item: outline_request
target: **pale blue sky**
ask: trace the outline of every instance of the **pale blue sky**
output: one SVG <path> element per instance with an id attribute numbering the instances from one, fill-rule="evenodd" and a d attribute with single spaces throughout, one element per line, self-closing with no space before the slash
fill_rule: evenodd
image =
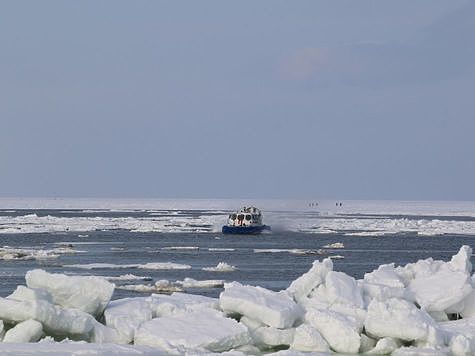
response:
<path id="1" fill-rule="evenodd" d="M 377 199 L 475 200 L 475 1 L 458 0 L 338 1 L 111 1 L 3 1 L 0 6 L 0 196 L 101 197 L 210 197 Z"/>

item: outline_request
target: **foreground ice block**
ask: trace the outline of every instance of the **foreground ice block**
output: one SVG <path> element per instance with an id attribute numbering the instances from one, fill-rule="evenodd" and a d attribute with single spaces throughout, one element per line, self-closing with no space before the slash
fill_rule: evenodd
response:
<path id="1" fill-rule="evenodd" d="M 176 292 L 168 295 L 153 294 L 145 300 L 150 306 L 154 318 L 173 315 L 173 314 L 186 311 L 196 311 L 204 309 L 219 309 L 219 303 L 218 299 L 204 296 Z"/>
<path id="2" fill-rule="evenodd" d="M 76 336 L 86 340 L 89 333 L 97 322 L 91 315 L 80 310 L 76 309 L 68 309 L 55 305 L 54 305 L 42 300 L 38 300 L 31 303 L 34 313 L 34 319 L 40 321 L 43 325 L 46 332 L 57 335 Z"/>
<path id="3" fill-rule="evenodd" d="M 348 317 L 333 311 L 309 308 L 305 316 L 306 323 L 318 330 L 334 351 L 344 353 L 357 353 L 359 350 L 361 342 L 359 331 L 360 326 L 358 322 Z"/>
<path id="4" fill-rule="evenodd" d="M 385 355 L 390 354 L 401 346 L 401 342 L 399 340 L 392 338 L 388 337 L 384 337 L 386 338 L 379 339 L 376 344 L 374 348 L 366 352 L 366 354 L 371 355 Z"/>
<path id="5" fill-rule="evenodd" d="M 52 296 L 46 291 L 42 289 L 35 289 L 29 288 L 25 286 L 19 285 L 13 293 L 8 296 L 7 295 L 7 299 L 11 299 L 21 301 L 32 301 L 41 299 L 46 301 L 50 303 L 54 303 L 53 302 Z"/>
<path id="6" fill-rule="evenodd" d="M 302 310 L 285 291 L 279 292 L 275 292 L 261 287 L 245 286 L 237 282 L 225 284 L 225 290 L 219 295 L 220 306 L 226 313 L 237 313 L 259 321 L 267 325 L 277 328 L 289 328 L 293 326 L 296 321 L 302 318 L 303 314 Z"/>
<path id="7" fill-rule="evenodd" d="M 346 273 L 341 272 L 329 271 L 326 277 L 325 283 L 327 300 L 332 304 L 342 304 L 352 306 L 358 308 L 363 308 L 364 306 L 361 289 L 354 278 L 345 274 Z"/>
<path id="8" fill-rule="evenodd" d="M 51 304 L 44 300 L 22 301 L 0 298 L 0 319 L 11 322 L 19 322 L 31 319 L 37 320 L 43 324 L 45 332 L 57 335 L 72 335 L 84 338 L 87 338 L 89 333 L 92 329 L 96 321 L 91 315 L 76 309 L 66 309 L 56 305 Z"/>
<path id="9" fill-rule="evenodd" d="M 28 287 L 43 289 L 50 293 L 53 298 L 54 303 L 67 308 L 73 308 L 78 309 L 95 316 L 100 315 L 110 300 L 114 289 L 114 285 L 102 278 L 91 276 L 67 276 L 63 274 L 52 274 L 38 269 L 27 272 L 25 278 Z"/>
<path id="10" fill-rule="evenodd" d="M 136 333 L 134 341 L 136 345 L 146 345 L 156 347 L 161 351 L 170 354 L 183 354 L 187 352 L 203 352 L 207 351 L 220 352 L 229 350 L 249 343 L 250 338 L 246 327 L 232 319 L 224 317 L 220 312 L 210 309 L 205 309 L 200 311 L 179 313 L 175 315 L 152 319 L 141 326 Z"/>
<path id="11" fill-rule="evenodd" d="M 472 292 L 469 275 L 463 272 L 457 271 L 452 272 L 444 269 L 442 269 L 430 276 L 416 278 L 410 282 L 408 289 L 414 296 L 418 304 L 427 311 L 444 311 L 454 306 L 460 302 Z"/>
<path id="12" fill-rule="evenodd" d="M 411 346 L 407 347 L 402 347 L 392 352 L 390 356 L 454 356 L 448 348 L 423 347 L 418 347 Z"/>
<path id="13" fill-rule="evenodd" d="M 464 244 L 460 249 L 458 253 L 452 257 L 449 263 L 451 269 L 455 271 L 459 271 L 468 274 L 472 274 L 472 265 L 470 261 L 472 254 L 472 248 Z"/>
<path id="14" fill-rule="evenodd" d="M 328 344 L 317 329 L 309 325 L 304 323 L 295 329 L 294 338 L 292 343 L 289 347 L 293 350 L 311 352 L 329 352 L 330 349 Z"/>
<path id="15" fill-rule="evenodd" d="M 290 345 L 293 341 L 295 330 L 294 328 L 288 329 L 279 329 L 272 327 L 266 326 L 262 326 L 249 331 L 252 339 L 255 345 L 262 347 L 271 347 L 283 345 Z"/>
<path id="16" fill-rule="evenodd" d="M 98 343 L 102 344 L 104 343 L 123 344 L 127 344 L 131 341 L 117 330 L 113 328 L 104 325 L 96 321 L 95 321 L 92 329 L 88 335 L 88 341 L 92 343 Z"/>
<path id="17" fill-rule="evenodd" d="M 396 272 L 394 264 L 387 264 L 377 267 L 379 268 L 370 273 L 365 273 L 364 278 L 364 282 L 371 284 L 381 285 L 394 288 L 404 288 L 405 286 L 400 276 Z"/>
<path id="18" fill-rule="evenodd" d="M 39 340 L 43 333 L 42 324 L 35 320 L 29 319 L 18 324 L 13 327 L 6 332 L 3 341 L 5 343 L 26 343 L 35 342 Z"/>
<path id="19" fill-rule="evenodd" d="M 19 322 L 34 318 L 34 312 L 32 307 L 31 302 L 25 301 L 19 301 L 0 297 L 0 320 L 8 322 Z"/>
<path id="20" fill-rule="evenodd" d="M 111 301 L 104 312 L 104 318 L 106 325 L 115 329 L 129 342 L 133 340 L 136 331 L 142 323 L 152 319 L 152 310 L 150 304 L 146 300 L 146 298 L 128 298 L 122 299 Z"/>
<path id="21" fill-rule="evenodd" d="M 2 341 L 5 333 L 4 327 L 4 323 L 3 320 L 0 319 L 0 342 Z"/>
<path id="22" fill-rule="evenodd" d="M 132 355 L 143 356 L 161 356 L 155 348 L 144 346 L 125 345 L 103 344 L 97 344 L 78 342 L 63 342 L 59 343 L 53 342 L 41 342 L 37 343 L 22 343 L 18 344 L 6 343 L 0 343 L 0 354 L 5 355 L 38 356 L 38 355 L 57 356 L 91 356 L 95 355 L 108 356 L 128 356 Z"/>
<path id="23" fill-rule="evenodd" d="M 318 261 L 314 261 L 311 269 L 307 272 L 292 282 L 288 288 L 287 287 L 287 292 L 298 302 L 307 297 L 313 289 L 317 287 L 325 281 L 326 276 L 328 272 L 333 270 L 333 261 L 329 258 L 325 258 L 322 262 Z"/>
<path id="24" fill-rule="evenodd" d="M 369 306 L 365 322 L 365 329 L 367 333 L 381 338 L 386 337 L 398 338 L 405 341 L 422 340 L 427 340 L 430 334 L 431 329 L 437 328 L 436 324 L 430 316 L 425 312 L 419 309 L 413 304 L 407 301 L 393 298 L 385 301 L 372 300 Z"/>

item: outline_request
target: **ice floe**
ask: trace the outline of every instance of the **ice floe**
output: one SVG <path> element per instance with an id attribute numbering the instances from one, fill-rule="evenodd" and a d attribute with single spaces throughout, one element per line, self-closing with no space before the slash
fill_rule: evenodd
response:
<path id="1" fill-rule="evenodd" d="M 299 255 L 319 255 L 326 254 L 324 253 L 326 252 L 321 249 L 314 250 L 310 249 L 253 249 L 254 253 L 287 253 Z"/>
<path id="2" fill-rule="evenodd" d="M 255 354 L 279 351 L 277 355 L 327 354 L 333 352 L 349 354 L 438 355 L 475 355 L 474 279 L 470 259 L 473 251 L 465 245 L 449 262 L 427 259 L 401 266 L 390 264 L 382 265 L 359 280 L 333 269 L 333 264 L 330 258 L 314 262 L 310 270 L 292 282 L 286 290 L 278 291 L 233 282 L 226 284 L 218 299 L 183 293 L 160 294 L 110 301 L 114 286 L 103 278 L 86 276 L 69 276 L 37 270 L 29 271 L 26 276 L 27 286 L 20 286 L 8 297 L 0 299 L 0 353 L 16 353 L 34 355 L 33 351 L 65 354 L 71 352 L 118 354 L 207 354 L 215 352 L 227 352 L 231 355 Z M 182 281 L 171 282 L 164 280 L 152 284 L 149 292 L 157 290 L 157 284 L 195 288 L 219 286 L 223 281 L 217 280 L 199 281 L 188 278 Z M 116 348 L 120 343 L 124 348 Z"/>
<path id="3" fill-rule="evenodd" d="M 180 251 L 180 250 L 189 251 L 199 250 L 199 247 L 197 246 L 171 246 L 167 247 L 162 247 L 161 250 L 165 250 Z"/>
<path id="4" fill-rule="evenodd" d="M 175 283 L 182 286 L 182 287 L 186 289 L 195 288 L 214 288 L 223 287 L 224 285 L 224 280 L 197 280 L 190 278 L 186 278 L 182 281 L 176 281 Z"/>
<path id="5" fill-rule="evenodd" d="M 344 248 L 344 244 L 340 242 L 338 242 L 329 244 L 323 246 L 323 248 L 328 249 L 340 249 Z"/>
<path id="6" fill-rule="evenodd" d="M 216 272 L 231 272 L 237 270 L 237 269 L 235 266 L 228 264 L 224 262 L 220 262 L 214 267 L 205 267 L 201 269 L 205 271 Z"/>
<path id="7" fill-rule="evenodd" d="M 132 274 L 124 274 L 126 275 L 114 276 L 99 276 L 107 280 L 112 281 L 126 281 L 139 280 L 143 280 L 147 281 L 148 280 L 152 280 L 152 277 L 146 276 L 139 276 Z"/>
<path id="8" fill-rule="evenodd" d="M 119 285 L 115 287 L 118 289 L 138 292 L 145 293 L 167 293 L 180 292 L 184 290 L 179 286 L 170 281 L 166 280 L 159 280 L 152 284 L 147 284 Z"/>
<path id="9" fill-rule="evenodd" d="M 79 251 L 75 250 L 71 247 L 67 246 L 59 247 L 51 249 L 27 248 L 16 248 L 5 246 L 0 248 L 0 260 L 31 260 L 36 259 L 36 260 L 56 258 L 61 255 L 68 254 L 73 254 L 85 251 Z"/>
<path id="10" fill-rule="evenodd" d="M 186 278 L 182 281 L 178 280 L 174 282 L 167 280 L 158 280 L 153 284 L 149 284 L 119 285 L 115 288 L 120 289 L 138 292 L 149 293 L 167 293 L 180 292 L 185 289 L 208 288 L 220 288 L 224 286 L 224 280 L 197 280 L 190 278 Z"/>
<path id="11" fill-rule="evenodd" d="M 0 204 L 11 204 L 20 208 L 53 207 L 61 208 L 61 210 L 51 210 L 47 216 L 35 214 L 22 214 L 22 210 L 2 210 L 6 215 L 0 217 L 0 234 L 37 233 L 63 233 L 74 232 L 77 236 L 87 238 L 93 231 L 109 231 L 121 229 L 134 232 L 197 233 L 219 232 L 226 219 L 227 211 L 241 205 L 241 201 L 223 200 L 210 200 L 182 201 L 178 200 L 148 201 L 101 201 L 95 200 L 73 201 L 61 200 L 53 201 L 17 200 L 0 200 Z M 253 202 L 266 211 L 266 219 L 272 224 L 276 222 L 287 230 L 299 232 L 322 234 L 341 233 L 351 236 L 376 236 L 407 233 L 430 236 L 431 235 L 457 234 L 475 235 L 475 205 L 469 202 L 396 202 L 348 201 L 343 207 L 335 208 L 334 202 L 320 202 L 317 211 L 308 209 L 308 203 L 301 201 L 263 201 Z M 105 209 L 89 209 L 65 212 L 59 204 L 67 204 L 71 206 L 99 205 Z M 138 209 L 138 203 L 150 207 L 160 207 L 164 209 Z M 164 208 L 164 202 L 171 205 Z M 73 216 L 80 211 L 79 216 Z"/>
<path id="12" fill-rule="evenodd" d="M 149 262 L 151 263 L 139 264 L 127 264 L 119 265 L 121 264 L 102 263 L 80 264 L 75 264 L 65 265 L 62 267 L 66 267 L 82 269 L 117 269 L 122 268 L 126 269 L 133 268 L 141 269 L 158 270 L 175 270 L 173 269 L 182 270 L 191 269 L 190 265 L 174 263 L 170 262 Z"/>

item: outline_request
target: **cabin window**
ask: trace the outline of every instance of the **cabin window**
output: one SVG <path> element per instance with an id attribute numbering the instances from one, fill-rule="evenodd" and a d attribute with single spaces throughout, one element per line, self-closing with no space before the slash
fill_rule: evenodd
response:
<path id="1" fill-rule="evenodd" d="M 235 220 L 237 215 L 235 214 L 231 214 L 230 217 L 232 220 Z"/>
<path id="2" fill-rule="evenodd" d="M 238 220 L 243 220 L 244 219 L 244 215 L 243 214 L 239 214 L 238 216 Z"/>
<path id="3" fill-rule="evenodd" d="M 251 219 L 251 215 L 246 215 L 246 217 L 245 217 L 247 221 L 250 221 Z"/>

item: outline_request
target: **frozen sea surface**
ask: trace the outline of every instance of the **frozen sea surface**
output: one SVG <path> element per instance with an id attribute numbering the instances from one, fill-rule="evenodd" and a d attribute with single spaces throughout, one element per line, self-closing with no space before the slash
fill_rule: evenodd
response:
<path id="1" fill-rule="evenodd" d="M 334 201 L 328 202 L 264 200 L 260 201 L 214 200 L 130 200 L 0 199 L 0 296 L 7 296 L 18 284 L 23 284 L 26 271 L 39 267 L 51 272 L 112 277 L 113 282 L 128 289 L 116 289 L 113 299 L 141 295 L 137 290 L 150 291 L 143 285 L 166 287 L 164 280 L 172 283 L 190 278 L 199 281 L 225 280 L 263 286 L 275 290 L 285 289 L 291 281 L 306 271 L 315 259 L 334 256 L 335 269 L 358 278 L 382 264 L 393 262 L 400 265 L 430 257 L 447 260 L 464 244 L 471 245 L 475 234 L 475 202 L 343 202 L 341 207 Z M 253 204 L 264 210 L 265 221 L 273 227 L 273 233 L 257 236 L 239 236 L 223 235 L 219 232 L 229 211 L 240 206 Z M 186 292 L 217 297 L 222 289 L 218 287 L 190 288 Z M 222 262 L 236 268 L 212 271 Z M 335 243 L 342 243 L 344 248 L 323 248 Z"/>

